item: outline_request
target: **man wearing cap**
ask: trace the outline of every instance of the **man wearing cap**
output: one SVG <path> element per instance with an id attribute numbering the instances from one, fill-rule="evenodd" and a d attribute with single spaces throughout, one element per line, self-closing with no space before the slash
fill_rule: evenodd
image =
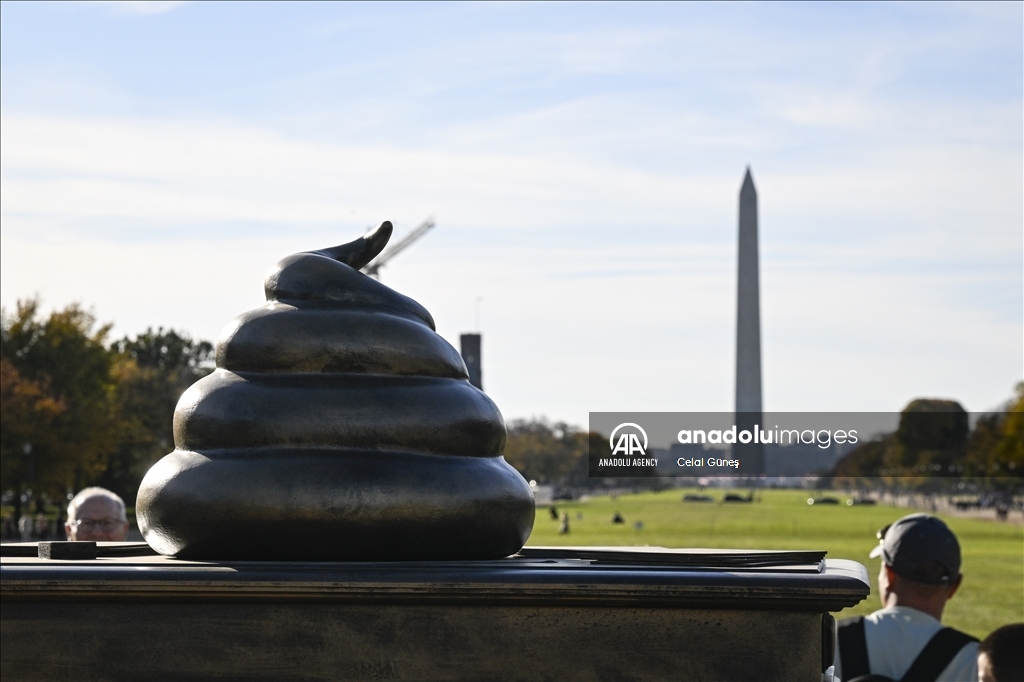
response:
<path id="1" fill-rule="evenodd" d="M 956 537 L 943 521 L 928 514 L 911 514 L 878 531 L 880 543 L 868 556 L 883 558 L 878 581 L 882 608 L 868 616 L 844 620 L 839 625 L 837 633 L 838 644 L 835 665 L 835 676 L 847 682 L 861 678 L 873 680 L 891 679 L 906 682 L 975 682 L 977 678 L 978 641 L 968 635 L 942 625 L 940 621 L 946 603 L 957 591 L 962 581 L 960 548 Z"/>

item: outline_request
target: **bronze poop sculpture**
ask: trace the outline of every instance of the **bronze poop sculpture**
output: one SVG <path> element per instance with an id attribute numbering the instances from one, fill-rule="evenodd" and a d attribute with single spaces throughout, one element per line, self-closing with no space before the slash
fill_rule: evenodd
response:
<path id="1" fill-rule="evenodd" d="M 496 404 L 469 383 L 462 357 L 436 333 L 432 317 L 422 306 L 358 271 L 382 250 L 392 233 L 387 221 L 369 235 L 338 247 L 291 255 L 278 262 L 265 279 L 266 305 L 236 317 L 223 331 L 217 347 L 217 369 L 184 392 L 174 413 L 175 450 L 149 469 L 138 492 L 137 517 L 144 538 L 159 552 L 188 559 L 287 560 L 441 560 L 500 558 L 517 552 L 529 537 L 534 517 L 533 494 L 527 483 L 502 457 L 507 432 Z"/>

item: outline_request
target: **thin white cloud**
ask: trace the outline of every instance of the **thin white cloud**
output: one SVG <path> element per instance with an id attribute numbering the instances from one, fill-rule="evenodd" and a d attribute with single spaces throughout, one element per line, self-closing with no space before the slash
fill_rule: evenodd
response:
<path id="1" fill-rule="evenodd" d="M 82 120 L 6 114 L 2 118 L 3 211 L 5 215 L 53 215 L 193 221 L 258 221 L 282 224 L 329 224 L 344 219 L 370 222 L 383 215 L 417 216 L 442 211 L 450 223 L 480 227 L 546 228 L 556 226 L 623 225 L 693 226 L 706 232 L 709 223 L 730 219 L 741 165 L 728 176 L 687 174 L 672 170 L 643 169 L 563 151 L 554 155 L 535 149 L 519 154 L 422 148 L 417 150 L 310 143 L 256 128 L 196 123 Z M 806 172 L 754 167 L 755 180 L 762 191 L 766 225 L 785 219 L 783 235 L 805 224 L 824 236 L 845 237 L 828 223 L 835 216 L 864 223 L 867 233 L 879 227 L 887 233 L 927 228 L 938 233 L 962 228 L 964 215 L 971 215 L 972 246 L 1002 250 L 1018 246 L 1022 199 L 1020 163 L 1013 149 L 937 144 L 877 151 L 870 159 L 844 160 Z"/>
<path id="2" fill-rule="evenodd" d="M 455 153 L 438 150 L 403 150 L 315 144 L 291 140 L 267 131 L 232 127 L 134 122 L 98 122 L 3 115 L 4 211 L 8 213 L 132 217 L 158 216 L 182 220 L 255 220 L 283 222 L 334 222 L 356 210 L 359 218 L 396 211 L 420 213 L 444 209 L 451 219 L 468 224 L 540 227 L 555 224 L 586 224 L 601 214 L 601 222 L 649 220 L 670 206 L 706 204 L 707 190 L 721 184 L 718 180 L 680 178 L 575 159 L 489 153 Z"/>
<path id="3" fill-rule="evenodd" d="M 111 13 L 119 15 L 126 15 L 147 16 L 167 13 L 189 3 L 184 1 L 136 0 L 94 0 L 81 3 L 87 6 L 96 6 L 108 9 Z"/>

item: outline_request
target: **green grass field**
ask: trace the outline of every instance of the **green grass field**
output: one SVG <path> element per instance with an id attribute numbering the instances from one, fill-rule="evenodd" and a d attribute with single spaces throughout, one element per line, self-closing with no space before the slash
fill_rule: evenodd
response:
<path id="1" fill-rule="evenodd" d="M 556 502 L 557 509 L 570 512 L 570 535 L 558 535 L 559 522 L 551 518 L 548 508 L 539 508 L 533 532 L 527 545 L 641 546 L 772 549 L 826 549 L 829 558 L 852 559 L 865 565 L 872 580 L 872 593 L 863 603 L 835 615 L 839 618 L 869 613 L 880 607 L 877 594 L 877 576 L 881 561 L 866 556 L 877 543 L 876 530 L 913 510 L 883 506 L 808 506 L 809 491 L 766 490 L 759 493 L 761 501 L 750 504 L 703 504 L 682 502 L 683 489 L 623 495 L 614 500 L 604 496 L 578 502 Z M 964 583 L 956 596 L 948 603 L 943 622 L 981 638 L 1002 624 L 1024 621 L 1024 528 L 1020 524 L 951 517 L 941 515 L 957 535 L 962 546 Z M 611 524 L 611 517 L 617 511 L 625 518 L 626 524 Z M 720 501 L 723 491 L 715 491 L 710 494 Z M 641 530 L 633 526 L 638 520 L 644 524 Z"/>

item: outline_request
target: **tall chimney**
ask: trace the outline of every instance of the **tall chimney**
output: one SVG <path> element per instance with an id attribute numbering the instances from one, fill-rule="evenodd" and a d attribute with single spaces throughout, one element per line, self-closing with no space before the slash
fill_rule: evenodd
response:
<path id="1" fill-rule="evenodd" d="M 461 354 L 468 370 L 470 383 L 477 388 L 482 390 L 481 334 L 477 333 L 471 333 L 460 335 Z"/>

